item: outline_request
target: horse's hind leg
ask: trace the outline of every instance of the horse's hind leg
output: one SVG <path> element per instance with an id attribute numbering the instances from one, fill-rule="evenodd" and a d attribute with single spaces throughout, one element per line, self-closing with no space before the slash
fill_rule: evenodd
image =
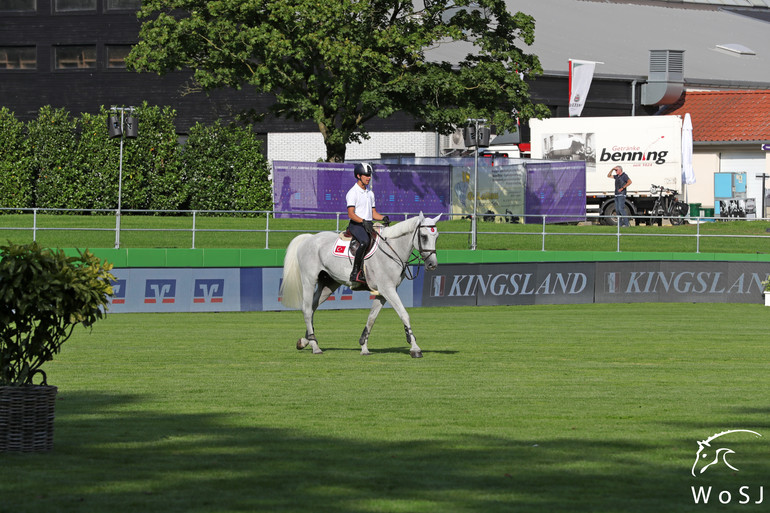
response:
<path id="1" fill-rule="evenodd" d="M 373 302 L 367 321 L 367 322 L 359 340 L 361 347 L 361 355 L 370 355 L 367 344 L 368 342 L 368 338 L 374 323 L 386 300 L 383 296 L 378 296 Z"/>
<path id="2" fill-rule="evenodd" d="M 323 301 L 328 298 L 336 287 L 330 289 L 330 285 L 322 280 L 316 289 L 316 279 L 311 282 L 303 282 L 303 293 L 302 310 L 306 326 L 306 331 L 305 336 L 299 339 L 297 343 L 297 349 L 300 350 L 310 345 L 312 350 L 313 354 L 323 354 L 320 348 L 314 334 L 313 320 L 314 312 Z"/>

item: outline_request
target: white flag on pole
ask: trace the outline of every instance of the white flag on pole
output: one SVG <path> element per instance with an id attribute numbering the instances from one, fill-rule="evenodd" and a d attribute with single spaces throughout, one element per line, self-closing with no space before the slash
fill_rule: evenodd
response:
<path id="1" fill-rule="evenodd" d="M 569 61 L 569 117 L 581 115 L 592 80 L 595 68 L 597 62 L 571 59 Z"/>

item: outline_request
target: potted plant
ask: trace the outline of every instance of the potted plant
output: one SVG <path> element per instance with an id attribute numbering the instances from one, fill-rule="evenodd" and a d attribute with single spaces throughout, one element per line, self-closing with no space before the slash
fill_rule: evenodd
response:
<path id="1" fill-rule="evenodd" d="M 115 279 L 110 273 L 112 265 L 101 261 L 88 251 L 79 252 L 79 256 L 67 256 L 63 250 L 43 249 L 36 243 L 25 245 L 0 246 L 0 451 L 16 451 L 29 452 L 50 450 L 53 446 L 53 422 L 56 387 L 47 385 L 47 377 L 41 366 L 59 352 L 63 343 L 70 337 L 76 325 L 90 326 L 104 316 L 112 290 L 111 283 Z"/>

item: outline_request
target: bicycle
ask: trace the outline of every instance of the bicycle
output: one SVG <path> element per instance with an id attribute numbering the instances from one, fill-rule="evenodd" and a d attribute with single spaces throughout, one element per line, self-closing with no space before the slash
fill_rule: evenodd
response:
<path id="1" fill-rule="evenodd" d="M 653 184 L 650 189 L 652 195 L 658 195 L 649 214 L 653 217 L 647 222 L 651 224 L 654 219 L 661 227 L 664 218 L 668 219 L 672 225 L 680 225 L 684 222 L 684 218 L 688 213 L 689 207 L 686 203 L 679 201 L 677 196 L 678 191 L 659 186 Z"/>

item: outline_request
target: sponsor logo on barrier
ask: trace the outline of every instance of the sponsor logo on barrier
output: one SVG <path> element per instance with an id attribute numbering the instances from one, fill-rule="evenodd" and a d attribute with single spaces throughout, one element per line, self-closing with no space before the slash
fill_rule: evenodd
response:
<path id="1" fill-rule="evenodd" d="M 621 281 L 622 277 L 620 273 L 614 272 L 605 273 L 604 283 L 606 292 L 610 294 L 647 294 L 668 293 L 691 294 L 751 294 L 761 292 L 762 288 L 761 282 L 765 279 L 764 275 L 759 273 L 742 273 L 729 283 L 724 272 L 660 271 L 632 271 L 627 274 L 627 279 L 625 285 Z"/>
<path id="2" fill-rule="evenodd" d="M 222 303 L 224 298 L 225 280 L 223 279 L 195 279 L 194 286 L 193 303 Z"/>
<path id="3" fill-rule="evenodd" d="M 125 304 L 126 298 L 126 279 L 118 279 L 112 282 L 113 293 L 111 301 L 111 304 Z"/>
<path id="4" fill-rule="evenodd" d="M 442 275 L 432 276 L 431 282 L 430 297 L 443 297 L 445 292 L 445 287 L 446 277 Z"/>
<path id="5" fill-rule="evenodd" d="M 145 285 L 145 296 L 144 303 L 148 304 L 165 303 L 163 304 L 175 303 L 176 289 L 176 279 L 147 279 Z"/>
<path id="6" fill-rule="evenodd" d="M 430 297 L 469 297 L 477 294 L 499 296 L 555 294 L 580 294 L 586 287 L 589 281 L 585 273 L 566 273 L 556 272 L 547 274 L 541 278 L 536 278 L 534 273 L 465 274 L 457 274 L 451 277 L 451 285 L 446 289 L 446 276 L 434 276 L 431 281 Z"/>

